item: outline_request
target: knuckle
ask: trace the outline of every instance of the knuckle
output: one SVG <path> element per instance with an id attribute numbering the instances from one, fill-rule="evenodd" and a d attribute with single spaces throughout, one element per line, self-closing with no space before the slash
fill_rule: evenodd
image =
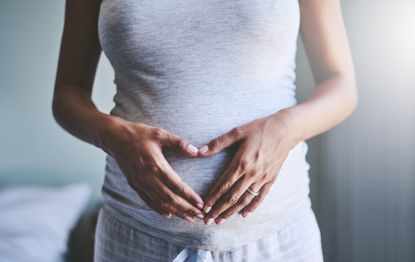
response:
<path id="1" fill-rule="evenodd" d="M 249 164 L 249 160 L 245 158 L 241 158 L 238 163 L 239 168 L 241 172 L 246 172 L 248 170 Z"/>
<path id="2" fill-rule="evenodd" d="M 166 130 L 163 128 L 159 127 L 155 127 L 153 131 L 153 134 L 152 135 L 155 140 L 158 140 L 162 138 L 166 134 Z"/>
<path id="3" fill-rule="evenodd" d="M 218 147 L 219 147 L 220 143 L 221 145 L 222 137 L 219 137 L 213 140 L 209 143 L 209 148 L 214 149 Z"/>
<path id="4" fill-rule="evenodd" d="M 179 184 L 180 185 L 177 185 L 174 189 L 174 193 L 179 194 L 183 194 L 185 193 L 185 189 L 184 186 Z"/>
<path id="5" fill-rule="evenodd" d="M 219 211 L 214 210 L 216 211 L 212 211 L 210 216 L 211 218 L 215 218 L 219 215 L 218 212 Z"/>
<path id="6" fill-rule="evenodd" d="M 223 186 L 219 188 L 219 194 L 222 195 L 224 194 L 229 190 L 230 186 L 229 184 L 227 184 L 223 185 Z"/>
<path id="7" fill-rule="evenodd" d="M 234 127 L 231 131 L 231 133 L 234 137 L 239 138 L 243 136 L 244 132 L 244 128 L 241 126 L 237 126 L 239 127 Z"/>
<path id="8" fill-rule="evenodd" d="M 257 172 L 254 168 L 254 170 L 250 170 L 252 171 L 246 173 L 246 176 L 250 179 L 252 179 L 256 177 L 257 176 Z"/>
<path id="9" fill-rule="evenodd" d="M 170 205 L 175 206 L 177 203 L 177 201 L 175 197 L 170 195 L 169 194 L 166 198 L 166 203 L 168 203 Z"/>
<path id="10" fill-rule="evenodd" d="M 154 164 L 148 164 L 147 166 L 147 170 L 148 170 L 152 173 L 150 174 L 154 174 L 159 173 L 160 169 L 157 165 L 153 163 Z"/>
<path id="11" fill-rule="evenodd" d="M 232 205 L 236 203 L 238 201 L 239 197 L 237 194 L 234 194 L 228 199 L 227 203 Z"/>
<path id="12" fill-rule="evenodd" d="M 226 219 L 227 219 L 234 213 L 232 212 L 227 212 L 223 214 L 222 213 L 221 218 Z"/>
<path id="13" fill-rule="evenodd" d="M 181 148 L 185 148 L 188 143 L 183 139 L 177 138 L 176 140 L 177 146 Z"/>
<path id="14" fill-rule="evenodd" d="M 244 206 L 248 205 L 251 201 L 249 198 L 245 197 L 241 200 L 241 205 Z"/>

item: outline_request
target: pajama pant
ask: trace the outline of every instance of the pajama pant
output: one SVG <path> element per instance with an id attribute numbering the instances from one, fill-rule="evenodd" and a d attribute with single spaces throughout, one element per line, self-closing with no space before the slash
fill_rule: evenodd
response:
<path id="1" fill-rule="evenodd" d="M 281 261 L 285 262 L 296 261 L 319 262 L 323 261 L 320 233 L 313 211 L 310 209 L 302 219 L 293 223 L 290 227 L 284 228 L 254 242 L 229 250 L 212 251 L 181 246 L 167 241 L 126 225 L 111 214 L 105 208 L 100 209 L 95 237 L 94 256 L 94 262 L 193 262 L 199 261 L 204 262 L 268 262 Z"/>

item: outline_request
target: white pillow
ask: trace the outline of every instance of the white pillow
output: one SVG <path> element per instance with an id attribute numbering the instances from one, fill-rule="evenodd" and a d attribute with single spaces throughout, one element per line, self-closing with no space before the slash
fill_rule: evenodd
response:
<path id="1" fill-rule="evenodd" d="M 67 249 L 67 243 L 70 231 L 77 221 L 88 202 L 91 194 L 91 188 L 86 184 L 82 183 L 59 187 L 21 186 L 0 189 L 0 261 L 5 262 L 27 262 L 37 261 L 50 262 L 63 261 L 65 253 Z"/>

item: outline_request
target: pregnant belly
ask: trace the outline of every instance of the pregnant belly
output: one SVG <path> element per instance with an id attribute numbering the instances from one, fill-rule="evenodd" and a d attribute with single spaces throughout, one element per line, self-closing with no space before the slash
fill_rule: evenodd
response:
<path id="1" fill-rule="evenodd" d="M 208 157 L 201 157 L 191 158 L 179 155 L 170 151 L 165 152 L 165 157 L 179 176 L 203 198 L 207 195 L 209 189 L 217 179 L 225 170 L 229 164 L 237 149 L 236 144 L 227 148 L 215 155 Z"/>
<path id="2" fill-rule="evenodd" d="M 268 115 L 278 110 L 277 106 L 268 106 L 266 110 L 260 107 L 250 111 L 242 105 L 234 102 L 234 110 L 230 110 L 220 109 L 226 103 L 224 102 L 204 110 L 187 108 L 181 105 L 170 108 L 165 105 L 159 105 L 149 113 L 142 113 L 146 110 L 138 110 L 136 104 L 128 103 L 124 100 L 124 109 L 126 103 L 131 105 L 131 112 L 123 110 L 123 108 L 116 106 L 110 113 L 133 122 L 138 122 L 157 127 L 161 127 L 169 132 L 179 136 L 198 148 L 209 142 L 213 139 L 229 131 L 234 127 L 242 125 L 254 119 Z M 164 148 L 163 153 L 165 158 L 180 177 L 197 193 L 203 197 L 208 193 L 207 191 L 214 182 L 225 170 L 230 163 L 237 150 L 237 143 L 224 149 L 220 152 L 210 157 L 188 157 L 168 148 Z"/>
<path id="3" fill-rule="evenodd" d="M 106 175 L 102 193 L 106 204 L 114 208 L 119 213 L 121 218 L 129 221 L 133 225 L 140 222 L 151 228 L 151 232 L 180 244 L 197 247 L 203 247 L 213 249 L 221 245 L 223 249 L 227 244 L 231 244 L 242 233 L 249 235 L 266 234 L 272 228 L 282 226 L 284 221 L 289 221 L 299 205 L 309 206 L 308 193 L 308 164 L 305 158 L 307 150 L 307 145 L 303 140 L 291 150 L 284 162 L 278 174 L 278 178 L 262 203 L 248 219 L 236 214 L 232 216 L 224 223 L 220 225 L 213 224 L 206 226 L 201 220 L 191 223 L 174 216 L 170 219 L 166 219 L 150 208 L 128 184 L 115 160 L 109 154 L 106 159 Z M 229 104 L 224 100 L 206 107 L 190 109 L 185 106 L 154 106 L 153 111 L 137 110 L 136 104 L 123 102 L 124 107 L 116 106 L 111 113 L 128 120 L 161 127 L 184 138 L 197 147 L 201 146 L 234 127 L 241 125 L 257 118 L 266 116 L 295 103 L 293 99 L 285 99 L 271 98 L 276 101 L 257 99 L 255 103 L 246 96 L 246 101 Z M 229 165 L 238 148 L 235 144 L 210 157 L 201 157 L 191 158 L 183 156 L 174 151 L 168 150 L 164 151 L 164 156 L 179 176 L 197 193 L 204 198 L 214 183 Z M 255 110 L 245 107 L 250 104 L 255 106 Z M 158 112 L 153 114 L 147 112 Z M 126 107 L 127 103 L 131 108 Z"/>
<path id="4" fill-rule="evenodd" d="M 178 153 L 171 150 L 164 150 L 164 156 L 176 173 L 197 193 L 203 198 L 207 195 L 209 189 L 220 175 L 225 171 L 237 149 L 235 145 L 233 145 L 225 149 L 217 154 L 210 157 L 198 157 L 194 158 L 183 156 Z M 146 206 L 143 202 L 127 183 L 125 177 L 115 159 L 109 155 L 106 156 L 106 186 L 110 190 L 117 194 L 121 194 L 130 201 L 140 204 L 142 208 Z M 138 177 L 141 174 L 137 174 Z"/>
<path id="5" fill-rule="evenodd" d="M 300 142 L 291 150 L 279 172 L 278 178 L 262 203 L 247 219 L 238 214 L 233 215 L 224 223 L 220 225 L 212 224 L 207 226 L 200 220 L 190 223 L 180 218 L 174 216 L 170 219 L 166 219 L 151 209 L 127 183 L 115 160 L 107 154 L 106 174 L 103 189 L 103 194 L 106 204 L 116 210 L 122 220 L 134 226 L 142 223 L 152 234 L 184 245 L 213 249 L 229 247 L 239 240 L 237 234 L 246 234 L 253 238 L 260 235 L 266 235 L 269 231 L 286 226 L 298 217 L 300 213 L 309 208 L 310 202 L 308 197 L 309 189 L 308 170 L 309 166 L 305 158 L 308 145 L 304 142 Z M 218 177 L 225 170 L 237 148 L 233 146 L 211 157 L 203 158 L 188 158 L 168 153 L 166 157 L 175 171 L 199 194 L 203 197 Z"/>

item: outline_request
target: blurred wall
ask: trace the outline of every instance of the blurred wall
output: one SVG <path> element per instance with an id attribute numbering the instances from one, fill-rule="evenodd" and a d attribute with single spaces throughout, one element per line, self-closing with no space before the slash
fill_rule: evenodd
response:
<path id="1" fill-rule="evenodd" d="M 326 261 L 415 261 L 415 221 L 415 102 L 415 50 L 415 9 L 413 0 L 380 1 L 360 0 L 343 1 L 345 19 L 355 60 L 360 98 L 358 107 L 353 116 L 326 134 L 309 140 L 310 148 L 308 158 L 311 163 L 312 194 L 313 204 L 321 228 Z M 56 124 L 51 113 L 51 102 L 63 22 L 64 1 L 48 0 L 37 1 L 1 0 L 0 5 L 0 90 L 0 184 L 21 183 L 59 184 L 76 181 L 86 181 L 92 185 L 98 198 L 104 172 L 104 154 L 100 150 L 69 135 Z M 98 107 L 105 112 L 109 112 L 115 90 L 113 84 L 113 72 L 106 58 L 102 55 L 96 78 L 93 97 Z M 304 52 L 299 41 L 298 66 L 298 92 L 299 102 L 312 93 L 314 85 Z"/>
<path id="2" fill-rule="evenodd" d="M 313 183 L 313 203 L 322 232 L 325 257 L 326 261 L 377 261 L 415 261 L 415 84 L 415 0 L 397 0 L 393 1 L 345 0 L 343 4 L 343 11 L 355 62 L 359 93 L 359 104 L 353 115 L 344 122 L 324 135 L 310 141 L 314 143 L 311 151 L 317 152 L 313 157 L 311 172 Z M 302 49 L 299 54 L 298 73 L 298 86 L 301 97 L 306 97 L 312 89 L 312 80 Z"/>
<path id="3" fill-rule="evenodd" d="M 56 124 L 51 112 L 51 104 L 61 36 L 63 27 L 64 1 L 49 0 L 35 1 L 11 0 L 0 0 L 0 80 L 0 121 L 0 184 L 13 183 L 63 184 L 68 182 L 87 181 L 93 187 L 95 196 L 99 195 L 100 185 L 103 181 L 104 167 L 104 154 L 101 150 L 83 142 L 71 136 Z M 106 58 L 102 55 L 96 79 L 93 96 L 98 107 L 108 113 L 112 105 L 112 96 L 115 91 L 113 84 L 113 72 Z"/>

